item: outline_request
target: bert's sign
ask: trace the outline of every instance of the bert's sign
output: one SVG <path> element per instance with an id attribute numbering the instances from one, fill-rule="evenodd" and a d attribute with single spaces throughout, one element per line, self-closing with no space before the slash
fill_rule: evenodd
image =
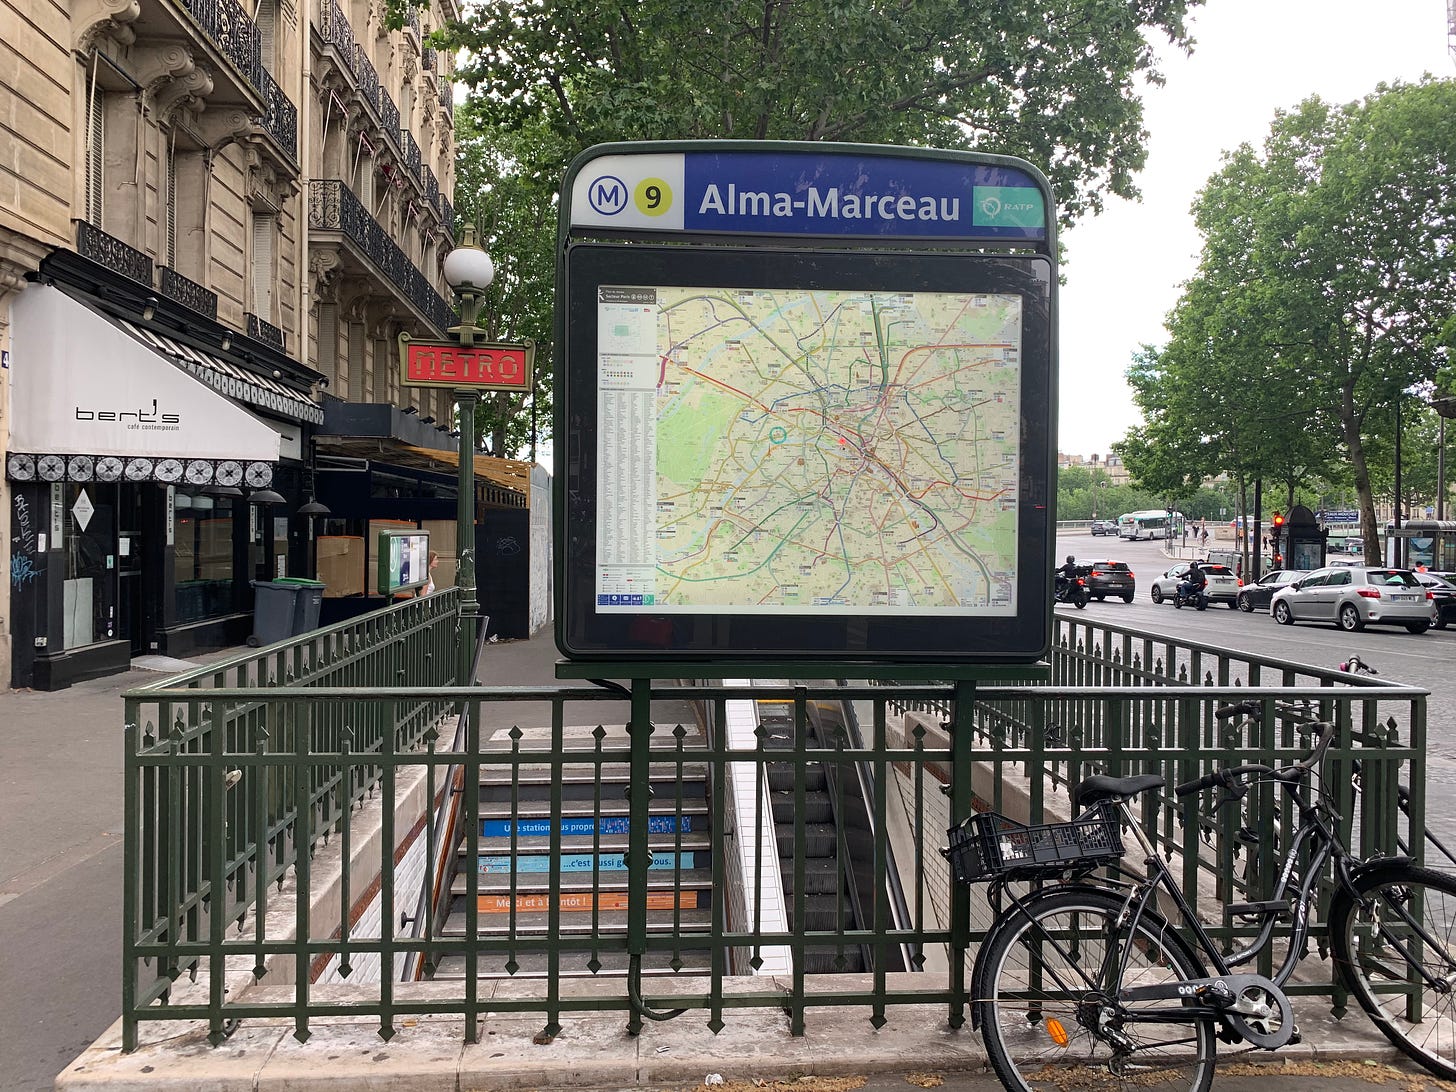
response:
<path id="1" fill-rule="evenodd" d="M 399 337 L 403 384 L 409 386 L 500 391 L 530 391 L 535 342 L 511 343 L 482 343 L 466 348 L 455 342 L 415 341 L 402 332 Z"/>

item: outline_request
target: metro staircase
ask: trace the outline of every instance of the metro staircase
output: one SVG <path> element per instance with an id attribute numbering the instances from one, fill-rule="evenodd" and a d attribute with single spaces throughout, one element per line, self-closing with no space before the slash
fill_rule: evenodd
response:
<path id="1" fill-rule="evenodd" d="M 563 729 L 564 757 L 562 763 L 482 762 L 479 787 L 479 859 L 470 862 L 464 837 L 458 839 L 440 936 L 453 939 L 466 936 L 467 869 L 477 868 L 477 938 L 491 942 L 480 951 L 477 965 L 480 978 L 543 977 L 550 973 L 551 948 L 559 952 L 559 976 L 626 975 L 628 906 L 629 764 L 606 760 L 628 749 L 627 731 L 620 726 L 567 726 Z M 712 869 L 706 765 L 675 759 L 675 748 L 703 746 L 696 727 L 655 730 L 652 748 L 664 754 L 652 763 L 650 780 L 648 933 L 675 938 L 676 943 L 654 945 L 642 961 L 644 975 L 705 974 L 711 970 L 709 949 L 693 947 L 693 933 L 706 935 L 711 925 Z M 550 748 L 550 728 L 495 730 L 481 745 L 486 755 Z M 464 978 L 465 956 L 446 956 L 435 969 L 434 978 Z M 558 932 L 550 934 L 551 900 L 559 906 Z M 550 841 L 560 829 L 560 857 L 553 860 Z M 560 791 L 560 815 L 552 815 L 552 789 Z"/>

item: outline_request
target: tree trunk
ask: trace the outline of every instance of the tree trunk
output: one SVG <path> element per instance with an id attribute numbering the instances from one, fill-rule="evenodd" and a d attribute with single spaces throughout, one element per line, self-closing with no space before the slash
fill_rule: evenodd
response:
<path id="1" fill-rule="evenodd" d="M 1342 385 L 1340 405 L 1340 424 L 1350 457 L 1362 531 L 1363 559 L 1368 564 L 1378 564 L 1382 558 L 1379 549 L 1379 530 L 1377 526 L 1366 458 L 1354 401 L 1354 376 L 1349 376 Z"/>

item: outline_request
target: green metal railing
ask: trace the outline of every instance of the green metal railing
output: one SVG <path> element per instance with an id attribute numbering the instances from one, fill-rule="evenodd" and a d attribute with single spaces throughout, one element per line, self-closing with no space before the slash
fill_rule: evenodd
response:
<path id="1" fill-rule="evenodd" d="M 1370 686 L 1286 665 L 1234 671 L 1232 653 L 1208 664 L 1209 686 L 1182 683 L 1183 663 L 1197 683 L 1213 650 L 1168 641 L 1126 654 L 1127 631 L 1062 623 L 1050 687 L 959 682 L 922 684 L 685 686 L 638 678 L 626 686 L 450 687 L 456 644 L 452 599 L 445 593 L 127 695 L 124 1049 L 134 1049 L 141 1021 L 204 1020 L 215 1043 L 240 1019 L 288 1017 L 302 1040 L 318 1017 L 372 1015 L 387 1038 L 405 1016 L 461 1013 L 468 1042 L 493 1013 L 542 1012 L 550 1036 L 566 1011 L 624 1011 L 632 1029 L 681 1009 L 707 1010 L 716 1029 L 733 1008 L 787 1008 L 797 1033 L 811 1007 L 866 1006 L 876 1027 L 890 1005 L 938 1003 L 953 1027 L 964 1022 L 970 960 L 986 921 L 980 893 L 952 883 L 939 850 L 946 829 L 977 807 L 978 777 L 994 786 L 980 800 L 1040 822 L 1065 808 L 1058 790 L 1090 773 L 1162 772 L 1170 785 L 1230 761 L 1288 762 L 1303 753 L 1298 726 L 1271 715 L 1259 732 L 1232 738 L 1218 729 L 1213 709 L 1236 698 L 1300 700 L 1341 727 L 1332 757 L 1346 773 L 1359 761 L 1362 790 L 1339 777 L 1339 808 L 1366 853 L 1395 851 L 1397 782 L 1413 786 L 1412 845 L 1423 828 L 1425 692 L 1414 687 Z M 736 840 L 758 838 L 768 793 L 730 822 L 727 785 L 732 763 L 789 764 L 795 774 L 788 798 L 802 801 L 807 773 L 818 764 L 870 770 L 873 896 L 861 927 L 806 927 L 770 932 L 731 918 L 724 893 Z M 482 806 L 475 788 L 488 773 L 518 801 L 525 769 L 549 771 L 551 814 L 561 814 L 563 784 L 583 779 L 595 812 L 623 784 L 628 807 L 625 914 L 593 913 L 593 929 L 565 929 L 563 871 L 542 875 L 545 928 L 527 928 L 526 913 L 481 911 Z M 407 785 L 437 780 L 452 765 L 464 766 L 462 933 L 416 937 L 395 924 L 418 893 L 396 890 L 397 815 Z M 1184 887 L 1197 908 L 1230 891 L 1213 876 L 1221 861 L 1239 860 L 1245 883 L 1254 853 L 1272 860 L 1277 836 L 1251 849 L 1223 817 L 1209 818 L 1167 792 L 1148 796 L 1143 817 L 1159 848 L 1182 857 Z M 651 924 L 648 881 L 682 883 L 684 860 L 649 838 L 649 818 L 675 815 L 680 849 L 684 797 L 653 791 L 691 769 L 707 777 L 713 900 L 706 916 L 672 911 L 670 928 Z M 361 892 L 346 887 L 333 913 L 312 913 L 314 854 L 359 855 L 354 836 L 374 808 L 383 829 L 367 864 L 378 877 L 383 937 L 361 935 L 352 917 Z M 734 701 L 788 703 L 797 728 L 792 748 L 733 750 L 683 709 L 706 710 L 705 722 L 722 726 Z M 400 955 L 432 968 L 454 959 L 464 967 L 461 980 L 359 982 L 347 1001 L 311 991 L 322 964 L 370 954 L 388 969 Z M 821 975 L 809 990 L 803 953 L 837 947 L 871 953 L 871 969 L 840 986 Z M 864 745 L 837 738 L 812 743 L 804 727 L 819 702 L 855 702 Z M 677 971 L 690 949 L 710 953 L 709 969 L 656 993 L 641 972 L 645 964 Z M 768 946 L 788 949 L 794 969 L 783 979 L 737 980 Z M 527 954 L 545 955 L 545 974 L 507 992 L 481 988 L 482 977 L 511 977 Z M 468 713 L 463 753 L 438 748 L 435 726 L 453 708 Z M 813 832 L 800 810 L 774 836 L 798 863 Z M 892 949 L 933 954 L 922 972 L 887 973 Z M 910 916 L 894 925 L 887 907 L 891 856 Z M 598 904 L 605 885 L 600 862 L 573 877 Z M 557 824 L 544 850 L 552 861 L 568 852 Z M 269 990 L 254 984 L 270 966 L 291 986 Z M 591 993 L 562 986 L 571 974 L 599 978 Z M 571 726 L 627 726 L 627 732 L 591 732 L 588 746 Z M 1101 671 L 1101 681 L 1065 684 L 1065 671 Z M 598 973 L 609 956 L 626 962 L 624 978 Z M 432 856 L 420 889 L 441 887 Z M 510 900 L 529 871 L 512 862 Z M 1329 973 L 1302 988 L 1329 993 Z M 802 869 L 789 900 L 801 912 Z"/>
<path id="2" fill-rule="evenodd" d="M 379 702 L 372 695 L 376 688 L 412 682 L 442 687 L 454 681 L 458 654 L 458 595 L 452 590 L 418 599 L 124 693 L 125 805 L 123 922 L 126 952 L 122 999 L 132 1045 L 135 1041 L 134 1015 L 166 1003 L 179 976 L 211 968 L 209 1010 L 224 1003 L 223 953 L 252 952 L 255 973 L 263 974 L 270 886 L 293 874 L 300 890 L 309 891 L 309 860 L 335 829 L 348 839 L 349 816 L 394 773 L 388 755 L 433 742 L 436 727 L 451 705 L 437 693 Z M 250 916 L 255 925 L 251 940 L 227 937 L 227 930 Z M 297 900 L 299 921 L 305 922 L 307 899 Z M 299 694 L 326 695 L 303 703 Z"/>

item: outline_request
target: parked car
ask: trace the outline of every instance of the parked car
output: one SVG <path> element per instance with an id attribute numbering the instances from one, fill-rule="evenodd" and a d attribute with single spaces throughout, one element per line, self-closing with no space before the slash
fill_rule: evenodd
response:
<path id="1" fill-rule="evenodd" d="M 1099 559 L 1083 563 L 1087 566 L 1086 581 L 1093 598 L 1100 602 L 1109 596 L 1118 596 L 1128 603 L 1133 602 L 1135 591 L 1135 574 L 1125 562 Z"/>
<path id="2" fill-rule="evenodd" d="M 1092 535 L 1097 536 L 1110 535 L 1116 537 L 1118 534 L 1118 526 L 1115 520 L 1093 520 L 1090 529 Z"/>
<path id="3" fill-rule="evenodd" d="M 1278 590 L 1294 582 L 1307 574 L 1308 570 L 1281 569 L 1269 572 L 1253 583 L 1247 584 L 1238 592 L 1237 605 L 1240 610 L 1247 613 L 1259 609 L 1269 609 L 1273 594 Z"/>
<path id="4" fill-rule="evenodd" d="M 1237 608 L 1237 596 L 1242 583 L 1227 565 L 1199 563 L 1207 579 L 1206 594 L 1211 603 L 1223 603 L 1231 608 Z M 1156 604 L 1172 600 L 1180 583 L 1186 579 L 1190 566 L 1188 562 L 1180 562 L 1153 581 L 1150 591 L 1152 601 Z"/>
<path id="5" fill-rule="evenodd" d="M 1443 629 L 1449 625 L 1456 624 L 1456 573 L 1416 572 L 1416 577 L 1432 596 L 1434 609 L 1433 622 L 1434 628 Z"/>
<path id="6" fill-rule="evenodd" d="M 1333 623 L 1346 631 L 1358 631 L 1371 624 L 1403 625 L 1412 634 L 1424 633 L 1432 623 L 1434 597 L 1421 583 L 1416 573 L 1405 569 L 1368 567 L 1330 567 L 1314 571 L 1297 581 L 1275 592 L 1271 601 L 1271 613 L 1277 622 L 1288 625 L 1298 621 L 1320 621 Z"/>

